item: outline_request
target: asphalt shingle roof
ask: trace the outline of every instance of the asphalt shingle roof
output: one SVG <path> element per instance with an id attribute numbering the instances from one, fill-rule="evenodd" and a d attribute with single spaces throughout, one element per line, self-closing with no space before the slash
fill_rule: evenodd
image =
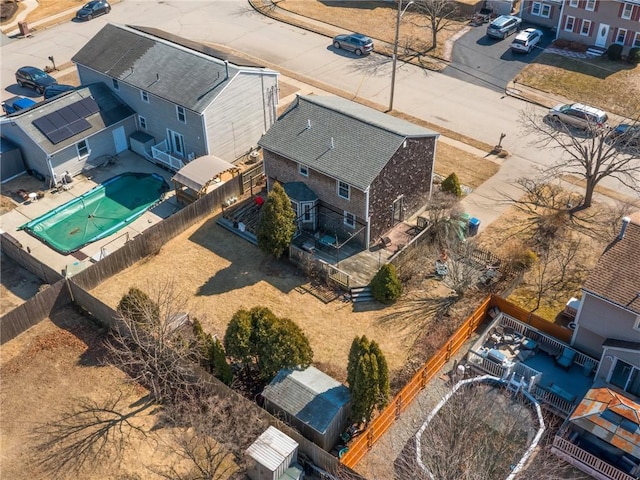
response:
<path id="1" fill-rule="evenodd" d="M 310 95 L 298 97 L 279 118 L 258 143 L 261 147 L 329 176 L 343 181 L 361 190 L 368 188 L 407 138 L 439 136 L 438 133 L 340 97 Z"/>
<path id="2" fill-rule="evenodd" d="M 227 60 L 228 55 L 221 55 L 218 50 L 168 34 L 159 30 L 107 24 L 72 58 L 74 62 L 94 70 L 191 110 L 201 113 L 239 72 L 247 70 L 271 71 L 260 67 L 250 66 L 239 67 Z"/>
<path id="3" fill-rule="evenodd" d="M 20 127 L 26 134 L 48 154 L 52 154 L 96 133 L 111 125 L 134 115 L 134 111 L 117 97 L 108 87 L 101 83 L 94 83 L 80 88 L 45 102 L 26 111 L 21 115 L 12 117 L 12 121 Z M 92 97 L 98 105 L 99 111 L 85 118 L 92 127 L 54 145 L 32 122 L 52 113 L 88 97 Z"/>
<path id="4" fill-rule="evenodd" d="M 640 222 L 632 221 L 627 227 L 623 239 L 616 238 L 607 248 L 598 261 L 594 269 L 584 284 L 585 290 L 640 315 L 640 255 Z"/>

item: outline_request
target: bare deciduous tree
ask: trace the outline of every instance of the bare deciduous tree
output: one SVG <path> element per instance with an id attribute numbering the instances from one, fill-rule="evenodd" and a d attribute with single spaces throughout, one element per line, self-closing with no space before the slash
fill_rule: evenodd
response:
<path id="1" fill-rule="evenodd" d="M 450 27 L 455 20 L 459 17 L 459 11 L 457 3 L 452 0 L 415 0 L 415 8 L 426 20 L 431 32 L 432 42 L 431 49 L 437 48 L 438 33 Z"/>
<path id="2" fill-rule="evenodd" d="M 584 134 L 580 134 L 574 129 L 561 122 L 540 117 L 531 110 L 522 111 L 521 122 L 526 133 L 534 137 L 530 144 L 559 154 L 557 162 L 547 169 L 545 173 L 558 177 L 562 175 L 573 175 L 585 181 L 585 192 L 581 202 L 573 207 L 573 211 L 588 208 L 592 205 L 593 197 L 597 185 L 605 178 L 614 178 L 636 192 L 640 192 L 640 153 L 635 149 L 624 148 L 628 140 L 617 136 L 614 131 L 594 125 L 589 125 Z"/>

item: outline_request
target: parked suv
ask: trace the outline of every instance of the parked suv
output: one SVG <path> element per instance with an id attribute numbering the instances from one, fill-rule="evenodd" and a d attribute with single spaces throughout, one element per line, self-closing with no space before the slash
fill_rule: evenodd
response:
<path id="1" fill-rule="evenodd" d="M 343 49 L 351 51 L 359 56 L 365 53 L 370 53 L 374 47 L 372 39 L 364 35 L 356 33 L 351 34 L 336 35 L 333 39 L 333 46 L 337 49 Z"/>
<path id="2" fill-rule="evenodd" d="M 47 86 L 57 83 L 57 80 L 42 70 L 38 68 L 30 66 L 25 66 L 16 71 L 15 76 L 17 84 L 21 87 L 28 87 L 32 88 L 41 94 L 42 94 Z"/>
<path id="3" fill-rule="evenodd" d="M 502 39 L 519 30 L 522 20 L 518 17 L 507 15 L 501 15 L 489 24 L 487 28 L 487 35 L 490 37 Z"/>
<path id="4" fill-rule="evenodd" d="M 586 130 L 593 130 L 598 128 L 607 127 L 608 115 L 603 111 L 593 107 L 578 103 L 573 104 L 559 104 L 549 110 L 549 115 L 552 120 L 558 121 L 568 126 L 572 126 Z"/>
<path id="5" fill-rule="evenodd" d="M 517 34 L 513 41 L 511 45 L 511 49 L 516 52 L 530 53 L 533 49 L 540 41 L 543 35 L 542 31 L 534 28 L 527 28 Z"/>

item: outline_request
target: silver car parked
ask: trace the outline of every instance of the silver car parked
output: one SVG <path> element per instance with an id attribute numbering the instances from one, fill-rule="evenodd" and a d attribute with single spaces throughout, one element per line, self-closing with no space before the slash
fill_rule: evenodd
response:
<path id="1" fill-rule="evenodd" d="M 572 126 L 583 130 L 594 131 L 600 128 L 607 127 L 608 116 L 605 112 L 597 108 L 578 103 L 572 104 L 559 104 L 549 110 L 549 115 L 552 120 L 563 123 L 567 126 Z"/>
<path id="2" fill-rule="evenodd" d="M 355 54 L 359 56 L 366 53 L 367 54 L 374 50 L 372 39 L 364 35 L 356 33 L 352 34 L 346 34 L 338 35 L 333 38 L 333 46 L 337 49 L 343 49 L 354 52 Z"/>
<path id="3" fill-rule="evenodd" d="M 487 28 L 487 36 L 494 38 L 504 39 L 511 34 L 519 30 L 522 20 L 521 18 L 509 15 L 501 15 L 490 23 Z"/>

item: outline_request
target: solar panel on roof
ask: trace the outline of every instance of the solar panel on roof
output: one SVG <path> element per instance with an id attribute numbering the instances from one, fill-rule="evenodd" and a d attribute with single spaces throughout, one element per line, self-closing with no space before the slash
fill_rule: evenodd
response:
<path id="1" fill-rule="evenodd" d="M 54 145 L 88 129 L 91 128 L 91 124 L 85 119 L 90 115 L 99 111 L 99 107 L 93 98 L 89 97 L 59 109 L 31 122 L 38 128 Z"/>
<path id="2" fill-rule="evenodd" d="M 76 121 L 79 118 L 83 118 L 82 116 L 78 116 L 74 111 L 67 106 L 56 111 L 49 115 L 53 115 L 57 114 L 63 118 L 66 124 Z"/>
<path id="3" fill-rule="evenodd" d="M 99 107 L 95 100 L 91 97 L 90 97 L 82 99 L 79 103 L 88 111 L 88 113 L 85 117 L 94 113 L 96 113 L 99 111 Z"/>
<path id="4" fill-rule="evenodd" d="M 72 104 L 67 107 L 68 108 L 75 114 L 77 118 L 85 118 L 87 115 L 87 111 L 80 103 L 82 102 L 77 102 Z"/>
<path id="5" fill-rule="evenodd" d="M 36 126 L 42 133 L 46 135 L 51 132 L 56 130 L 58 128 L 50 122 L 50 121 L 47 117 L 44 117 L 37 119 L 32 122 L 34 126 Z"/>
<path id="6" fill-rule="evenodd" d="M 61 115 L 59 111 L 56 111 L 44 117 L 52 123 L 56 129 L 64 127 L 65 125 L 69 123 L 67 119 L 66 119 Z"/>
<path id="7" fill-rule="evenodd" d="M 67 128 L 62 128 L 64 129 L 59 129 L 54 131 L 47 135 L 47 138 L 54 144 L 60 143 L 61 142 L 66 139 L 71 137 L 72 136 L 70 132 Z"/>
<path id="8" fill-rule="evenodd" d="M 90 128 L 91 126 L 89 122 L 85 119 L 83 118 L 71 123 L 66 127 L 71 131 L 72 135 L 75 135 Z"/>

